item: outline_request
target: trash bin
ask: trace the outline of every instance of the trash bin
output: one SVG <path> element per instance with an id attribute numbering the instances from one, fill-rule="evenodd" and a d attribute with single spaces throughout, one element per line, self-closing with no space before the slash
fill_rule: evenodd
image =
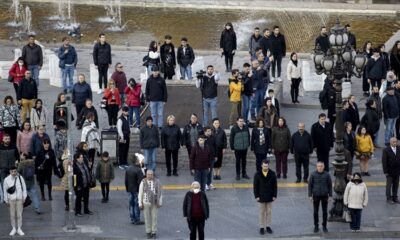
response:
<path id="1" fill-rule="evenodd" d="M 118 132 L 116 131 L 105 130 L 101 131 L 101 143 L 100 141 L 101 149 L 101 153 L 104 153 L 102 152 L 107 151 L 109 154 L 110 159 L 113 163 L 115 166 L 118 162 Z"/>

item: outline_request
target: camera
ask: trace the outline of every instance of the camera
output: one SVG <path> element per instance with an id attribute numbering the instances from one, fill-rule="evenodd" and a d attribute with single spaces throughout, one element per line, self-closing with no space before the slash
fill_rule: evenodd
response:
<path id="1" fill-rule="evenodd" d="M 202 79 L 204 75 L 206 72 L 207 71 L 201 70 L 198 72 L 196 72 L 196 75 L 197 79 Z"/>
<path id="2" fill-rule="evenodd" d="M 102 109 L 106 109 L 107 107 L 107 99 L 103 97 L 100 103 L 100 108 Z"/>

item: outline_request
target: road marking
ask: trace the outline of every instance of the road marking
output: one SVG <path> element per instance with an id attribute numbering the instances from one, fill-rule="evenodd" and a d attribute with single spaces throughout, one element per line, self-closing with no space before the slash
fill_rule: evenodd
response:
<path id="1" fill-rule="evenodd" d="M 226 183 L 222 184 L 214 184 L 214 186 L 218 189 L 249 189 L 253 188 L 253 184 L 249 183 Z M 167 185 L 163 185 L 163 190 L 186 190 L 190 189 L 190 185 L 188 184 L 169 184 Z M 304 183 L 278 183 L 278 188 L 304 188 L 308 187 L 308 184 Z M 368 187 L 381 187 L 386 186 L 386 182 L 365 182 Z M 110 186 L 110 190 L 113 191 L 126 191 L 125 186 Z M 60 186 L 53 186 L 53 190 L 59 191 L 63 191 L 65 189 Z M 91 190 L 97 190 L 97 191 L 101 190 L 100 186 L 95 188 Z"/>

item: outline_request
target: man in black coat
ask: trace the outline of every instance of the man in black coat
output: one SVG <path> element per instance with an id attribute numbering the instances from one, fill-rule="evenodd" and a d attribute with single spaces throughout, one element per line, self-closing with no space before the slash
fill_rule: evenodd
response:
<path id="1" fill-rule="evenodd" d="M 138 197 L 139 187 L 142 180 L 144 178 L 142 169 L 141 168 L 144 159 L 143 155 L 136 153 L 134 157 L 132 157 L 132 164 L 126 169 L 125 176 L 125 188 L 129 195 L 129 211 L 132 224 L 137 225 L 142 225 L 145 223 L 142 221 L 140 221 L 140 211 L 138 201 Z"/>
<path id="2" fill-rule="evenodd" d="M 311 135 L 305 130 L 305 124 L 301 121 L 298 125 L 298 131 L 293 134 L 291 140 L 291 145 L 290 153 L 294 154 L 296 166 L 296 176 L 297 178 L 296 183 L 299 183 L 301 180 L 301 166 L 303 166 L 304 176 L 304 183 L 308 182 L 309 168 L 309 156 L 313 151 L 313 147 Z"/>
<path id="3" fill-rule="evenodd" d="M 93 61 L 95 66 L 98 70 L 99 77 L 98 81 L 99 85 L 99 89 L 98 94 L 102 94 L 102 88 L 104 82 L 104 88 L 107 88 L 107 82 L 108 76 L 107 71 L 108 73 L 108 68 L 111 67 L 112 61 L 111 48 L 110 44 L 106 42 L 106 37 L 104 33 L 100 33 L 99 36 L 99 42 L 98 42 L 94 45 L 93 54 Z"/>
<path id="4" fill-rule="evenodd" d="M 329 36 L 327 34 L 327 30 L 325 26 L 324 25 L 321 29 L 320 35 L 316 38 L 315 43 L 315 49 L 319 44 L 320 49 L 326 54 L 328 50 L 330 47 Z"/>
<path id="5" fill-rule="evenodd" d="M 30 72 L 29 70 L 25 72 L 25 78 L 22 80 L 18 89 L 18 97 L 17 95 L 18 104 L 22 105 L 21 114 L 21 119 L 23 123 L 27 118 L 30 118 L 30 114 L 31 110 L 34 106 L 35 100 L 37 99 L 38 95 L 38 88 L 36 83 L 32 77 L 31 76 L 31 70 Z"/>
<path id="6" fill-rule="evenodd" d="M 36 44 L 34 35 L 30 35 L 28 36 L 29 40 L 28 44 L 23 47 L 22 52 L 22 57 L 27 65 L 28 66 L 28 70 L 32 73 L 32 77 L 35 81 L 37 86 L 39 87 L 39 73 L 43 65 L 43 54 L 42 49 L 40 45 Z"/>
<path id="7" fill-rule="evenodd" d="M 282 58 L 285 57 L 286 53 L 286 43 L 284 35 L 280 33 L 280 31 L 278 26 L 274 26 L 274 30 L 273 28 L 274 34 L 269 38 L 271 38 L 270 43 L 270 50 L 273 57 L 272 70 L 272 77 L 274 78 L 277 76 L 277 79 L 280 83 L 281 79 L 281 70 Z M 278 71 L 277 75 L 275 73 L 276 71 L 276 66 Z"/>
<path id="8" fill-rule="evenodd" d="M 394 91 L 393 87 L 388 87 L 386 90 L 387 94 L 382 100 L 382 108 L 385 125 L 386 125 L 384 137 L 385 139 L 385 145 L 389 146 L 389 143 L 390 137 L 394 136 L 395 123 L 397 119 L 399 116 L 399 103 L 395 95 L 394 96 Z"/>
<path id="9" fill-rule="evenodd" d="M 348 45 L 352 46 L 354 50 L 355 48 L 356 50 L 356 38 L 354 34 L 352 33 L 351 32 L 351 28 L 350 24 L 346 24 L 345 26 L 348 36 Z"/>
<path id="10" fill-rule="evenodd" d="M 277 180 L 275 172 L 269 169 L 269 161 L 265 160 L 262 163 L 262 171 L 258 171 L 255 175 L 253 185 L 254 196 L 260 207 L 259 212 L 260 235 L 264 235 L 266 230 L 270 234 L 274 233 L 273 232 L 270 226 L 272 219 L 272 214 L 271 216 L 272 208 L 272 202 L 276 200 L 277 196 Z"/>
<path id="11" fill-rule="evenodd" d="M 262 54 L 263 52 L 264 56 L 269 56 L 270 48 L 270 30 L 267 28 L 266 27 L 263 31 L 263 36 L 261 40 L 260 41 L 260 47 L 262 50 Z"/>
<path id="12" fill-rule="evenodd" d="M 400 169 L 400 148 L 397 144 L 397 138 L 393 137 L 390 140 L 390 146 L 383 149 L 382 156 L 382 161 L 383 171 L 386 177 L 386 193 L 387 201 L 391 203 L 400 203 L 397 196 L 398 192 L 399 183 Z"/>
<path id="13" fill-rule="evenodd" d="M 321 113 L 320 115 L 319 113 L 319 121 L 313 124 L 311 130 L 311 134 L 313 145 L 316 150 L 317 156 L 317 158 L 319 162 L 323 162 L 325 165 L 325 171 L 329 172 L 329 152 L 331 148 L 333 148 L 334 137 L 333 136 L 332 127 L 330 123 L 326 122 L 326 117 L 325 113 Z"/>
<path id="14" fill-rule="evenodd" d="M 188 39 L 184 36 L 181 40 L 181 46 L 178 48 L 177 53 L 177 59 L 178 63 L 180 66 L 181 80 L 184 80 L 186 75 L 188 80 L 192 80 L 192 70 L 191 66 L 194 62 L 195 56 L 194 52 L 191 46 L 187 43 Z"/>
<path id="15" fill-rule="evenodd" d="M 373 54 L 371 58 L 369 58 L 365 68 L 365 72 L 367 80 L 371 87 L 376 86 L 381 87 L 381 83 L 386 79 L 387 67 L 384 60 L 380 55 L 380 50 L 377 48 L 373 48 L 375 49 L 372 49 Z"/>
<path id="16" fill-rule="evenodd" d="M 150 109 L 151 115 L 154 121 L 156 126 L 160 128 L 163 126 L 164 118 L 164 106 L 167 101 L 168 97 L 167 89 L 165 80 L 160 76 L 159 68 L 156 66 L 152 66 L 152 74 L 147 81 L 145 93 L 146 99 L 150 104 Z"/>

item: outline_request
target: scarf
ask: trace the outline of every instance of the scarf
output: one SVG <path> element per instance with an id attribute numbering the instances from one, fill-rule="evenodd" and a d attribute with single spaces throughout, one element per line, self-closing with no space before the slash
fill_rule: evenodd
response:
<path id="1" fill-rule="evenodd" d="M 82 174 L 82 177 L 83 187 L 88 187 L 89 182 L 90 178 L 90 177 L 89 171 L 87 167 L 83 162 L 82 164 L 78 163 L 77 163 L 77 165 Z"/>
<path id="2" fill-rule="evenodd" d="M 292 60 L 293 64 L 297 67 L 298 61 L 299 60 Z"/>
<path id="3" fill-rule="evenodd" d="M 263 128 L 258 128 L 259 132 L 260 132 L 259 139 L 259 143 L 260 145 L 264 145 L 265 143 L 265 136 L 263 130 Z"/>

